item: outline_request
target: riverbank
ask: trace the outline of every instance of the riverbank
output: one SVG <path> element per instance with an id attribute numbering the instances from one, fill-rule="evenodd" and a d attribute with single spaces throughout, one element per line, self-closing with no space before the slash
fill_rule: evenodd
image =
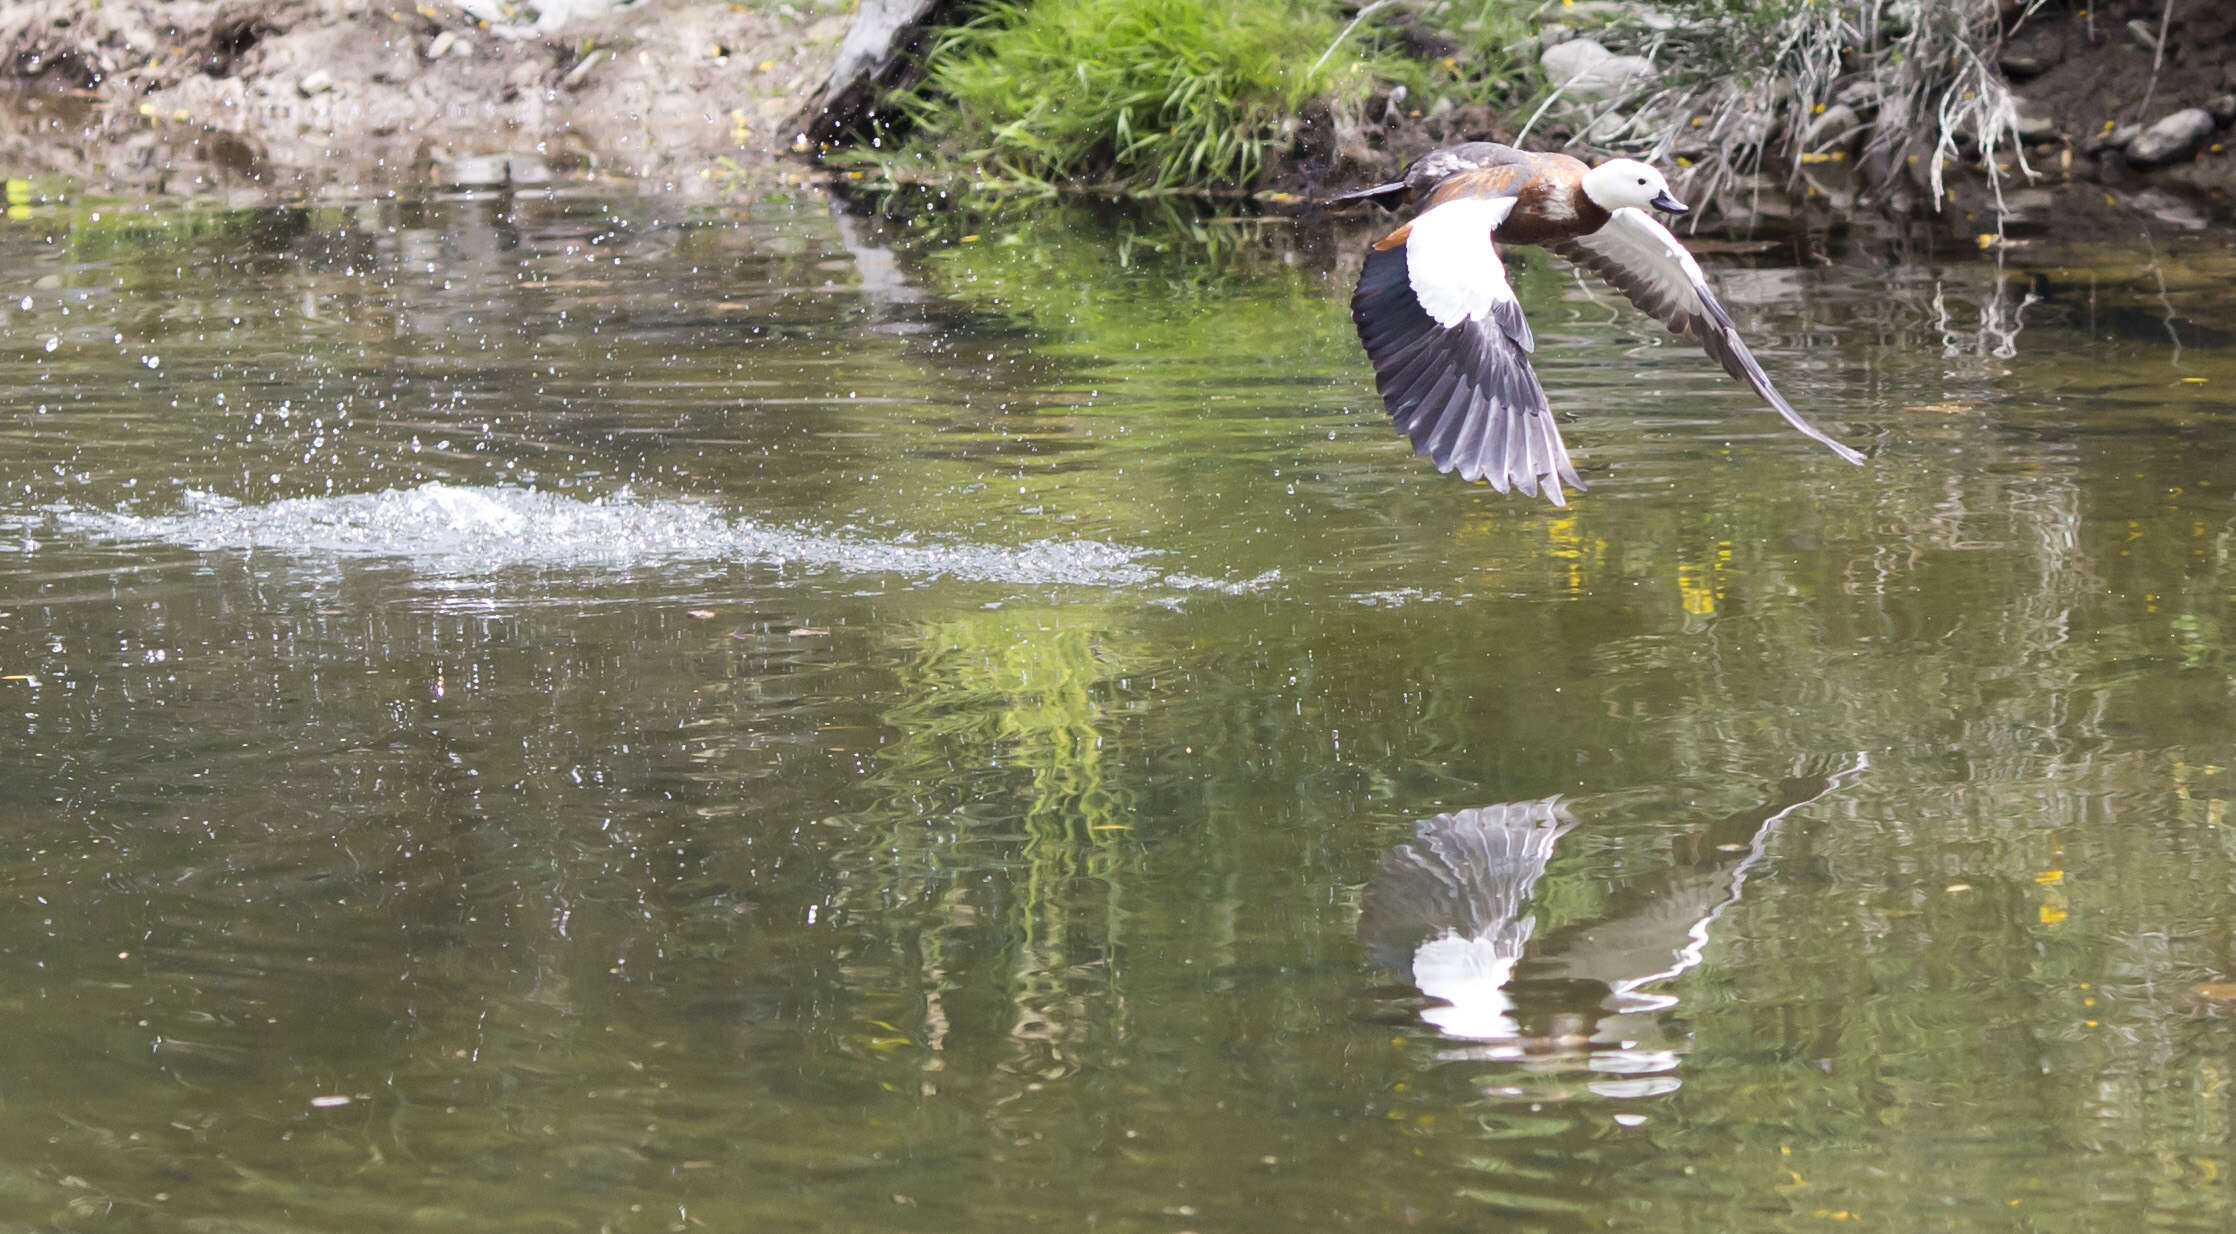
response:
<path id="1" fill-rule="evenodd" d="M 782 159 L 792 139 L 783 122 L 827 77 L 852 6 L 814 3 L 730 5 L 654 0 L 617 9 L 609 0 L 584 0 L 529 9 L 487 0 L 416 4 L 398 0 L 101 0 L 28 0 L 0 15 L 0 75 L 18 96 L 0 110 L 0 157 L 11 176 L 60 175 L 106 191 L 182 193 L 228 190 L 353 194 L 410 183 L 501 184 L 588 177 L 623 178 L 690 195 L 727 195 L 807 170 Z"/>
<path id="2" fill-rule="evenodd" d="M 1911 98 L 1889 69 L 1929 31 L 1879 28 L 1877 52 L 1833 46 L 1807 76 L 1748 86 L 1743 74 L 1700 85 L 1686 48 L 1749 31 L 1684 0 L 1659 8 L 1630 4 L 1371 6 L 1325 15 L 1284 54 L 1309 63 L 1318 94 L 1280 94 L 1281 110 L 1194 117 L 1207 133 L 1259 126 L 1244 153 L 1205 172 L 1143 134 L 1138 114 L 1118 119 L 1134 150 L 1162 161 L 1129 179 L 1122 148 L 1099 143 L 1071 108 L 1065 158 L 1004 156 L 977 133 L 1029 131 L 998 110 L 1039 97 L 1010 67 L 969 96 L 940 94 L 972 80 L 935 62 L 929 88 L 885 97 L 884 117 L 918 121 L 908 153 L 868 171 L 972 192 L 996 181 L 1128 194 L 1145 188 L 1291 207 L 1336 188 L 1385 178 L 1437 143 L 1483 138 L 1648 155 L 1676 168 L 1688 194 L 1721 204 L 1727 227 L 1795 215 L 1942 214 L 1962 229 L 2044 199 L 2029 190 L 2093 180 L 2161 215 L 2217 221 L 2236 213 L 2236 12 L 2144 0 L 2006 7 L 1979 68 L 1991 103 L 1968 122 L 1932 98 Z M 616 178 L 695 198 L 731 198 L 864 166 L 844 139 L 804 144 L 816 101 L 858 16 L 854 4 L 572 0 L 532 8 L 496 0 L 103 0 L 29 0 L 0 15 L 0 159 L 12 177 L 59 176 L 101 192 L 347 197 L 412 183 L 480 186 Z M 976 129 L 939 125 L 941 110 L 974 113 Z M 913 130 L 882 129 L 884 154 Z M 971 43 L 942 46 L 950 69 Z"/>

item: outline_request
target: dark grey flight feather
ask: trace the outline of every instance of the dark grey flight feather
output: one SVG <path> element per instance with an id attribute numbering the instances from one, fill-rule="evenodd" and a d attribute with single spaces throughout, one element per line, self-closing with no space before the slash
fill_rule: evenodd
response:
<path id="1" fill-rule="evenodd" d="M 1418 454 L 1431 458 L 1441 473 L 1457 471 L 1467 481 L 1485 480 L 1497 491 L 1535 495 L 1541 483 L 1550 502 L 1562 505 L 1561 481 L 1583 490 L 1528 357 L 1534 341 L 1516 301 L 1495 302 L 1488 317 L 1462 320 L 1450 327 L 1439 326 L 1422 308 L 1411 284 L 1406 246 L 1370 252 L 1352 301 L 1354 322 L 1377 375 L 1378 388 L 1396 427 L 1410 438 Z"/>

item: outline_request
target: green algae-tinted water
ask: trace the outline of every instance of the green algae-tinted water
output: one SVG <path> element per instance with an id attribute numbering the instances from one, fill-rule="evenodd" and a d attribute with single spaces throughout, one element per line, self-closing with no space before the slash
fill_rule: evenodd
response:
<path id="1" fill-rule="evenodd" d="M 1898 262 L 1869 244 L 1797 267 L 1780 250 L 1707 256 L 1773 375 L 1811 418 L 1874 456 L 1857 470 L 1789 431 L 1700 357 L 1547 257 L 1516 273 L 1588 491 L 1560 510 L 1433 475 L 1382 421 L 1345 309 L 1362 232 L 1330 223 L 1103 220 L 1070 211 L 896 223 L 847 216 L 817 197 L 690 213 L 648 199 L 561 195 L 241 210 L 21 200 L 0 233 L 0 1226 L 124 1231 L 651 1230 L 2225 1230 L 2236 1217 L 2236 772 L 2236 330 L 2229 237 L 2138 223 L 1989 258 Z"/>

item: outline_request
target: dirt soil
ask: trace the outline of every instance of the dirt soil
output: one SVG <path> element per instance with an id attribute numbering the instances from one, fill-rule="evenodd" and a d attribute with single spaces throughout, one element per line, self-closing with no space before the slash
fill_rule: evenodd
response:
<path id="1" fill-rule="evenodd" d="M 814 174 L 813 161 L 790 156 L 806 104 L 826 82 L 855 7 L 846 0 L 57 0 L 0 0 L 0 163 L 11 176 L 63 175 L 103 192 L 357 197 L 417 182 L 476 185 L 594 176 L 627 178 L 689 196 L 733 196 Z M 2028 158 L 2046 186 L 2074 178 L 2187 194 L 2206 217 L 2236 217 L 2236 3 L 2098 0 L 2038 14 L 2019 26 L 2000 60 L 2037 127 Z M 1262 185 L 1303 199 L 1397 174 L 1407 159 L 1441 143 L 1511 135 L 1513 119 L 1477 107 L 1420 118 L 1369 106 L 1381 123 L 1341 131 L 1325 117 L 1304 117 L 1304 138 Z M 2220 127 L 2198 151 L 2159 168 L 2136 168 L 2124 157 L 2120 136 L 2185 108 L 2216 109 Z"/>
<path id="2" fill-rule="evenodd" d="M 793 136 L 784 125 L 801 100 L 822 86 L 850 19 L 836 4 L 650 0 L 607 11 L 613 0 L 560 0 L 536 14 L 481 0 L 15 0 L 0 7 L 0 162 L 14 176 L 60 173 L 111 191 L 328 191 L 345 196 L 417 181 L 476 184 L 593 174 L 629 177 L 692 195 L 735 194 L 744 183 L 780 177 Z"/>
<path id="3" fill-rule="evenodd" d="M 2117 153 L 2110 138 L 2124 125 L 2154 123 L 2179 110 L 2208 107 L 2236 92 L 2236 2 L 2166 4 L 2164 0 L 2098 0 L 2083 11 L 2052 14 L 2019 25 L 2006 47 L 2000 65 L 2028 110 L 2046 120 L 2057 136 L 2034 147 L 2057 165 L 2069 149 L 2076 175 L 2118 183 L 2146 175 Z M 2152 182 L 2219 193 L 2236 191 L 2236 139 L 2224 119 L 2221 132 L 2196 155 L 2146 173 Z M 2154 48 L 2164 19 L 2164 55 Z"/>

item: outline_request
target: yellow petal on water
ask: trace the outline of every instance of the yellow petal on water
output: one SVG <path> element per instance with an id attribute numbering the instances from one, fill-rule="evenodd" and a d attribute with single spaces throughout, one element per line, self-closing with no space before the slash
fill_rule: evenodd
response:
<path id="1" fill-rule="evenodd" d="M 1945 893 L 1957 894 L 1973 891 L 1972 885 L 1962 882 L 1952 882 L 1945 887 Z"/>
<path id="2" fill-rule="evenodd" d="M 2064 909 L 2052 904 L 2042 904 L 2039 909 L 2039 921 L 2045 925 L 2055 925 L 2061 923 L 2067 919 L 2069 915 Z"/>
<path id="3" fill-rule="evenodd" d="M 2236 1001 L 2236 981 L 2203 982 L 2193 987 L 2192 992 L 2198 997 L 2212 1001 Z"/>
<path id="4" fill-rule="evenodd" d="M 2206 384 L 2209 379 L 2205 377 L 2192 376 L 2179 379 L 2182 384 Z"/>
<path id="5" fill-rule="evenodd" d="M 2034 881 L 2041 885 L 2053 885 L 2063 882 L 2063 870 L 2053 868 L 2039 873 L 2034 877 Z"/>

